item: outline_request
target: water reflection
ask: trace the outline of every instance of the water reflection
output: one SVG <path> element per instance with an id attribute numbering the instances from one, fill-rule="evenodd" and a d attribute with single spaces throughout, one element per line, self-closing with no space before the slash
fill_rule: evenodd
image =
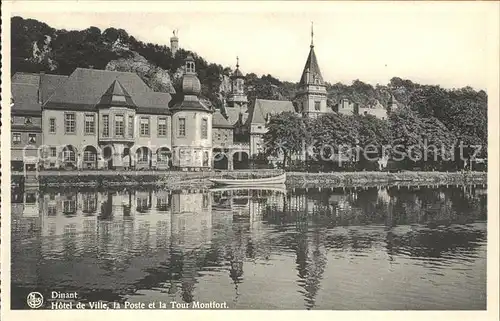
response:
<path id="1" fill-rule="evenodd" d="M 409 188 L 385 187 L 378 188 L 267 190 L 215 190 L 121 189 L 105 191 L 82 189 L 12 190 L 12 308 L 25 308 L 26 293 L 36 290 L 47 295 L 52 291 L 77 291 L 81 301 L 103 300 L 116 302 L 161 300 L 165 302 L 226 301 L 231 308 L 276 309 L 486 309 L 486 195 L 483 187 L 473 187 Z"/>

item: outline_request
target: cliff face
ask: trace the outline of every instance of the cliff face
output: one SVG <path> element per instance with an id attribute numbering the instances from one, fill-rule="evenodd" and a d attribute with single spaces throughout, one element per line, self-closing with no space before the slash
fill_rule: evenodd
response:
<path id="1" fill-rule="evenodd" d="M 150 87 L 155 91 L 160 92 L 166 92 L 172 94 L 176 93 L 172 82 L 169 73 L 165 70 L 148 62 L 147 59 L 137 53 L 132 51 L 132 57 L 119 59 L 110 61 L 104 69 L 112 71 L 133 72 L 138 74 L 146 83 Z"/>

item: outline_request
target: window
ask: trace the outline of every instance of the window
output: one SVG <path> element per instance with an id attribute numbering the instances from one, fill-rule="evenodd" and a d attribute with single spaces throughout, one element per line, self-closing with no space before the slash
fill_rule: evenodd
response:
<path id="1" fill-rule="evenodd" d="M 21 143 L 21 133 L 13 133 L 12 136 L 13 134 L 12 138 L 13 136 L 12 140 L 13 144 L 17 144 Z"/>
<path id="2" fill-rule="evenodd" d="M 150 123 L 150 119 L 147 117 L 141 117 L 140 122 L 140 132 L 141 136 L 149 136 L 150 134 L 150 129 L 149 127 Z"/>
<path id="3" fill-rule="evenodd" d="M 26 117 L 25 120 L 25 124 L 29 125 L 32 124 L 32 120 L 31 117 Z"/>
<path id="4" fill-rule="evenodd" d="M 49 121 L 49 132 L 52 133 L 56 133 L 56 119 L 54 118 L 50 118 Z"/>
<path id="5" fill-rule="evenodd" d="M 76 156 L 74 151 L 72 150 L 64 150 L 63 153 L 63 158 L 65 162 L 71 161 L 72 162 L 76 161 Z"/>
<path id="6" fill-rule="evenodd" d="M 128 117 L 128 133 L 130 137 L 133 137 L 134 135 L 134 116 L 130 115 Z"/>
<path id="7" fill-rule="evenodd" d="M 165 118 L 159 118 L 158 121 L 158 136 L 167 136 L 167 119 Z"/>
<path id="8" fill-rule="evenodd" d="M 201 133 L 202 137 L 200 138 L 204 139 L 208 138 L 208 120 L 205 118 L 202 119 L 201 129 Z"/>
<path id="9" fill-rule="evenodd" d="M 57 151 L 56 147 L 50 147 L 50 156 L 53 157 L 57 157 Z"/>
<path id="10" fill-rule="evenodd" d="M 96 154 L 94 152 L 87 150 L 84 152 L 83 158 L 84 162 L 91 162 L 95 161 L 96 157 Z"/>
<path id="11" fill-rule="evenodd" d="M 76 210 L 76 205 L 74 200 L 64 200 L 63 203 L 63 212 L 66 214 L 71 214 L 75 212 Z"/>
<path id="12" fill-rule="evenodd" d="M 122 115 L 115 115 L 115 136 L 118 136 L 123 137 L 124 135 L 124 125 L 125 127 L 124 120 L 124 116 Z"/>
<path id="13" fill-rule="evenodd" d="M 141 162 L 148 162 L 149 160 L 149 150 L 144 148 L 142 148 L 138 150 L 138 161 Z"/>
<path id="14" fill-rule="evenodd" d="M 320 102 L 319 101 L 315 101 L 315 109 L 316 111 L 320 111 Z"/>
<path id="15" fill-rule="evenodd" d="M 31 144 L 36 144 L 36 134 L 30 133 L 28 135 L 28 143 Z"/>
<path id="16" fill-rule="evenodd" d="M 76 117 L 75 113 L 66 113 L 65 116 L 65 133 L 70 134 L 72 134 L 76 132 Z"/>
<path id="17" fill-rule="evenodd" d="M 103 124 L 103 131 L 102 136 L 105 137 L 109 137 L 109 115 L 104 115 L 102 116 Z"/>
<path id="18" fill-rule="evenodd" d="M 179 118 L 179 127 L 178 136 L 180 137 L 184 137 L 186 134 L 186 125 L 185 118 Z"/>
<path id="19" fill-rule="evenodd" d="M 85 122 L 84 124 L 85 134 L 95 134 L 95 119 L 94 115 L 85 115 Z"/>

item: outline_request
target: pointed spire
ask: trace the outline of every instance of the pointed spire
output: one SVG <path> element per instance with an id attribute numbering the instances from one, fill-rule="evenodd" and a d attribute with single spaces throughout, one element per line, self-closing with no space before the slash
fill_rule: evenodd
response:
<path id="1" fill-rule="evenodd" d="M 236 57 L 237 61 L 236 68 L 239 68 L 239 57 L 238 56 Z"/>
<path id="2" fill-rule="evenodd" d="M 314 47 L 313 36 L 314 38 L 313 26 L 313 22 L 311 22 L 311 43 L 310 47 L 312 48 Z"/>

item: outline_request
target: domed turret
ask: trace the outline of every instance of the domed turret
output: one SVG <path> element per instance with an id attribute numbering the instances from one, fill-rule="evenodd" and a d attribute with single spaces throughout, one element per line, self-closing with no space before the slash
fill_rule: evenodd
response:
<path id="1" fill-rule="evenodd" d="M 191 95 L 198 96 L 201 91 L 201 85 L 199 80 L 196 75 L 195 68 L 195 63 L 193 57 L 189 54 L 185 61 L 185 74 L 183 78 L 182 84 L 183 90 L 184 95 Z"/>

